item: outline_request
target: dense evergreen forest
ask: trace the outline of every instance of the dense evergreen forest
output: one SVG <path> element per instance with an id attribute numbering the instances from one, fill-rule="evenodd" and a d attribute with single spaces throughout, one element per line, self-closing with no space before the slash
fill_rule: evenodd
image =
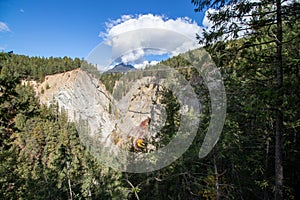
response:
<path id="1" fill-rule="evenodd" d="M 300 152 L 300 94 L 299 90 L 300 82 L 300 19 L 299 3 L 295 2 L 283 7 L 280 1 L 262 1 L 258 3 L 241 3 L 232 8 L 236 12 L 229 12 L 229 7 L 224 7 L 225 3 L 235 3 L 240 1 L 194 1 L 196 11 L 209 7 L 220 8 L 224 11 L 210 16 L 216 25 L 197 39 L 206 46 L 205 47 L 222 73 L 227 95 L 227 116 L 221 137 L 211 153 L 203 159 L 198 158 L 199 149 L 203 139 L 203 134 L 208 127 L 209 117 L 209 106 L 204 111 L 198 133 L 193 143 L 180 159 L 163 169 L 145 174 L 122 173 L 109 168 L 95 160 L 80 142 L 74 123 L 68 122 L 66 112 L 59 113 L 56 104 L 48 108 L 39 104 L 32 87 L 20 85 L 22 79 L 43 81 L 45 76 L 81 67 L 83 62 L 79 59 L 63 58 L 42 58 L 3 53 L 0 53 L 0 199 L 276 199 L 300 199 Z M 194 77 L 199 76 L 192 68 L 179 69 L 194 88 L 203 104 L 209 105 L 209 94 L 204 83 Z M 167 137 L 174 132 L 174 122 L 178 120 L 174 113 L 178 110 L 172 103 L 173 95 L 166 92 L 164 100 L 168 107 L 168 125 L 163 129 L 161 134 Z M 235 16 L 241 19 L 250 13 L 254 21 L 245 21 L 249 26 L 247 31 L 237 25 L 229 26 L 224 21 L 228 22 Z M 180 56 L 163 61 L 163 64 L 174 67 L 190 65 Z M 121 75 L 107 75 L 101 79 L 112 90 L 111 86 Z M 243 37 L 238 34 L 242 30 Z"/>
<path id="2" fill-rule="evenodd" d="M 59 58 L 51 57 L 47 58 L 41 57 L 30 57 L 23 55 L 18 55 L 11 53 L 5 54 L 7 53 L 1 53 L 1 70 L 9 71 L 3 73 L 8 73 L 22 79 L 31 80 L 37 80 L 41 82 L 43 81 L 45 76 L 57 73 L 68 71 L 73 69 L 80 68 L 84 62 L 78 58 L 72 59 L 68 57 Z"/>

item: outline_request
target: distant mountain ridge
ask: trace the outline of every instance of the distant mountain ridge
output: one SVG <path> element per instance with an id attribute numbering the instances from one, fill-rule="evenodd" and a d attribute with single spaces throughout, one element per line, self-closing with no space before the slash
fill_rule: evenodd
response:
<path id="1" fill-rule="evenodd" d="M 118 73 L 116 72 L 120 73 L 124 73 L 130 70 L 135 70 L 136 68 L 134 66 L 122 63 L 119 64 L 115 66 L 111 69 L 105 72 L 108 73 Z"/>

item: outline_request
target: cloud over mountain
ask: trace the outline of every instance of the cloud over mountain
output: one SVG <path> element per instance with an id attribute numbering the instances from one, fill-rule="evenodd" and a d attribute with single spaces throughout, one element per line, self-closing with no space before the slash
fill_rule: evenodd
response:
<path id="1" fill-rule="evenodd" d="M 146 55 L 151 54 L 162 55 L 167 53 L 172 56 L 186 51 L 192 49 L 199 47 L 196 38 L 196 33 L 201 33 L 202 29 L 196 22 L 186 17 L 171 19 L 161 15 L 146 14 L 144 15 L 124 15 L 120 18 L 115 20 L 111 20 L 106 23 L 106 31 L 99 34 L 106 42 L 106 44 L 112 46 L 114 54 L 119 57 L 117 62 L 133 63 L 139 66 L 143 65 L 143 63 L 147 63 L 143 57 Z"/>

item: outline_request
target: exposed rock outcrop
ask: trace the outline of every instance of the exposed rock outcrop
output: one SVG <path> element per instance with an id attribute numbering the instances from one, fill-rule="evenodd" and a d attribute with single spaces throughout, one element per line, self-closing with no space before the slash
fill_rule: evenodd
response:
<path id="1" fill-rule="evenodd" d="M 163 107 L 156 105 L 159 101 L 157 92 L 160 88 L 151 82 L 151 78 L 147 77 L 140 79 L 133 83 L 129 83 L 130 89 L 123 95 L 121 99 L 115 99 L 114 94 L 110 94 L 105 87 L 96 77 L 81 70 L 75 70 L 59 74 L 47 76 L 44 82 L 34 86 L 41 103 L 48 106 L 54 103 L 57 103 L 59 109 L 67 112 L 70 121 L 75 122 L 80 133 L 83 139 L 91 138 L 104 147 L 111 148 L 111 152 L 117 152 L 116 148 L 129 149 L 133 147 L 136 148 L 136 142 L 138 138 L 149 137 L 153 136 L 154 132 L 154 128 L 150 126 L 150 119 L 162 117 Z M 158 126 L 160 124 L 155 124 L 158 120 L 153 120 L 152 125 Z M 160 120 L 163 124 L 164 119 Z M 147 125 L 143 124 L 147 121 Z"/>

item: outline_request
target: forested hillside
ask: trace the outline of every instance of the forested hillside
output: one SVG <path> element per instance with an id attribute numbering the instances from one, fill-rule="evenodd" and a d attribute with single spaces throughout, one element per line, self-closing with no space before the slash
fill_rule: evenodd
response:
<path id="1" fill-rule="evenodd" d="M 1 134 L 0 147 L 0 177 L 1 187 L 0 189 L 1 199 L 77 199 L 81 198 L 110 199 L 117 196 L 123 198 L 126 192 L 124 187 L 121 186 L 120 173 L 114 172 L 98 163 L 84 150 L 85 148 L 80 144 L 78 134 L 74 125 L 68 122 L 66 114 L 62 113 L 58 113 L 58 109 L 55 104 L 49 108 L 39 105 L 33 90 L 30 86 L 21 85 L 21 81 L 24 77 L 29 79 L 34 78 L 39 79 L 31 72 L 41 69 L 41 76 L 46 75 L 42 73 L 55 73 L 78 67 L 80 65 L 74 65 L 76 60 L 56 58 L 55 59 L 31 58 L 24 56 L 3 54 L 1 54 L 0 97 L 0 130 Z M 21 74 L 23 69 L 28 70 L 27 76 Z M 47 69 L 41 64 L 46 64 L 50 61 Z M 28 65 L 24 65 L 20 60 L 28 62 Z M 71 63 L 68 68 L 66 64 L 66 60 Z M 51 64 L 53 60 L 57 61 Z"/>
<path id="2" fill-rule="evenodd" d="M 68 57 L 59 58 L 51 57 L 47 58 L 41 57 L 30 57 L 23 55 L 18 55 L 11 53 L 8 54 L 4 53 L 0 53 L 0 57 L 2 70 L 6 70 L 14 75 L 23 79 L 32 80 L 37 80 L 41 82 L 43 81 L 45 76 L 48 75 L 68 71 L 73 69 L 80 68 L 83 62 L 83 61 L 78 58 L 72 59 Z"/>
<path id="3" fill-rule="evenodd" d="M 257 11 L 256 15 L 264 19 L 250 27 L 249 35 L 242 37 L 230 37 L 225 42 L 218 37 L 235 29 L 222 29 L 223 33 L 217 32 L 206 33 L 205 38 L 199 38 L 222 73 L 227 95 L 227 112 L 226 121 L 219 141 L 207 157 L 199 160 L 198 153 L 209 121 L 210 107 L 209 93 L 198 72 L 180 55 L 162 62 L 163 64 L 176 68 L 191 83 L 204 107 L 203 114 L 196 138 L 193 143 L 180 159 L 160 170 L 145 174 L 122 173 L 109 168 L 92 157 L 80 142 L 78 133 L 73 123 L 68 122 L 66 112 L 59 113 L 56 104 L 48 108 L 39 104 L 32 87 L 20 85 L 22 79 L 43 81 L 45 75 L 61 72 L 81 67 L 81 59 L 59 58 L 41 58 L 2 53 L 0 56 L 0 199 L 206 199 L 275 199 L 300 199 L 300 142 L 300 91 L 300 45 L 300 14 L 298 2 L 292 5 L 288 14 L 288 7 L 283 7 L 280 41 L 278 44 L 278 24 L 274 15 L 270 16 L 274 5 L 265 2 Z M 171 92 L 165 91 L 163 101 L 168 106 L 166 127 L 160 132 L 162 140 L 169 141 L 176 128 L 178 107 Z M 120 78 L 120 74 L 107 74 L 101 78 L 108 90 L 112 92 L 114 82 Z M 199 3 L 208 1 L 192 1 L 201 9 L 206 5 Z M 225 11 L 217 20 L 228 20 Z M 278 177 L 278 166 L 282 167 L 282 177 Z M 241 6 L 245 13 L 250 13 L 249 8 Z M 264 18 L 263 12 L 269 12 L 269 18 Z M 282 75 L 278 83 L 278 74 Z M 278 71 L 278 60 L 281 65 Z M 282 125 L 277 122 L 282 120 Z M 186 66 L 192 68 L 180 68 Z"/>

